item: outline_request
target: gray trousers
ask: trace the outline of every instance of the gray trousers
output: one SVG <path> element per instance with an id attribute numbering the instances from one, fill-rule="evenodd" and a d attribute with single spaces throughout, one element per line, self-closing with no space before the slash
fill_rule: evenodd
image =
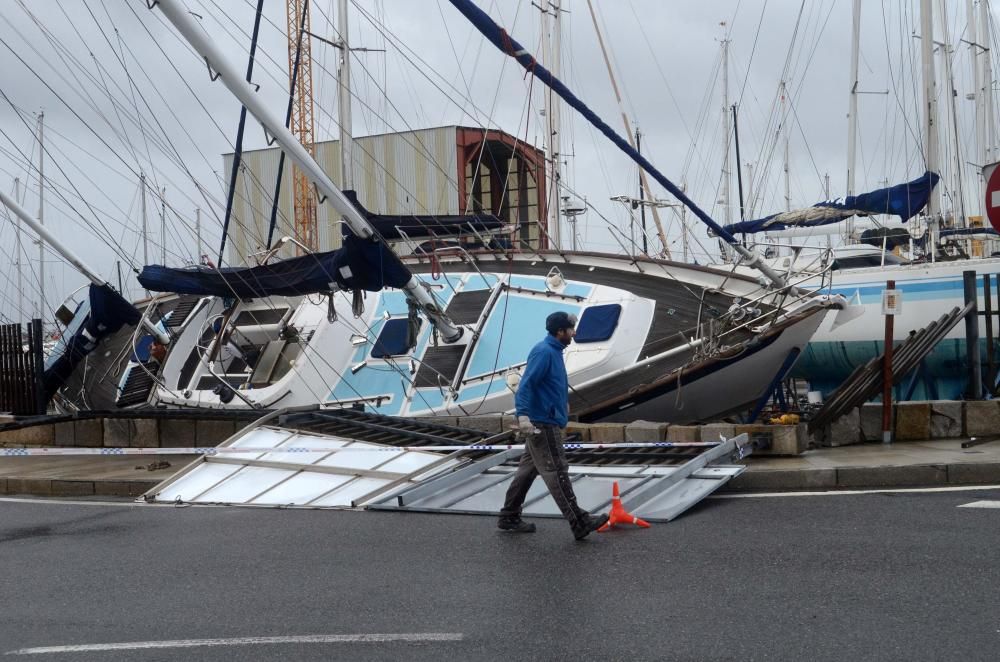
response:
<path id="1" fill-rule="evenodd" d="M 501 513 L 501 517 L 516 517 L 520 516 L 526 496 L 536 476 L 541 476 L 560 511 L 572 527 L 576 528 L 587 520 L 588 513 L 579 507 L 568 472 L 568 465 L 565 454 L 562 431 L 554 425 L 535 423 L 538 433 L 527 436 L 525 440 L 526 448 L 519 461 L 518 467 L 508 489 Z"/>

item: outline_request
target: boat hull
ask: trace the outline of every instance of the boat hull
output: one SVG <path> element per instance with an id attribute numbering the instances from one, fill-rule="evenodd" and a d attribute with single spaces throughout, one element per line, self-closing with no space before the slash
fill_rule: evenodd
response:
<path id="1" fill-rule="evenodd" d="M 989 274 L 994 285 L 991 294 L 994 310 L 1000 300 L 995 284 L 1000 272 L 1000 259 L 976 259 L 934 263 L 836 271 L 833 275 L 832 293 L 841 295 L 865 308 L 859 319 L 836 328 L 827 323 L 819 328 L 794 370 L 793 375 L 808 380 L 812 388 L 828 394 L 847 378 L 855 368 L 882 354 L 884 350 L 884 318 L 881 313 L 881 298 L 887 280 L 894 280 L 902 295 L 902 313 L 894 319 L 894 341 L 902 341 L 912 332 L 925 327 L 953 308 L 964 306 L 963 271 L 974 270 L 978 276 L 978 303 L 982 311 L 985 303 L 982 286 L 982 275 Z M 896 386 L 894 396 L 898 399 L 961 399 L 967 388 L 967 357 L 964 324 L 958 324 L 927 356 L 919 369 Z M 986 344 L 986 319 L 979 317 L 980 353 L 984 376 L 988 374 L 988 360 Z"/>

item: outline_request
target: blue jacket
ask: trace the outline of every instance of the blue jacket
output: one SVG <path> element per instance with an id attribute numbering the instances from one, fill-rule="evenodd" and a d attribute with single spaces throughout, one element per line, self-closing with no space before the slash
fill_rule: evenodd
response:
<path id="1" fill-rule="evenodd" d="M 520 382 L 515 396 L 516 414 L 520 416 L 526 416 L 533 422 L 565 427 L 568 420 L 568 379 L 563 356 L 564 345 L 552 335 L 548 335 L 545 339 L 535 345 L 528 355 L 526 368 Z"/>

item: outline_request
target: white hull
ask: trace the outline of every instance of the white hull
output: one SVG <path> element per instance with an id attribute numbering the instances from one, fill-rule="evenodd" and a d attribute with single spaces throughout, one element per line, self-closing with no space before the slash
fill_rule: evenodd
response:
<path id="1" fill-rule="evenodd" d="M 625 257 L 579 255 L 545 261 L 534 255 L 521 255 L 512 266 L 506 260 L 491 258 L 512 272 L 487 271 L 486 255 L 477 272 L 458 262 L 447 264 L 442 278 L 421 277 L 466 331 L 459 343 L 435 346 L 430 324 L 422 323 L 415 347 L 381 355 L 405 327 L 408 309 L 402 293 L 392 290 L 367 295 L 365 314 L 355 319 L 347 295 L 335 295 L 336 321 L 328 321 L 326 299 L 276 299 L 244 303 L 228 312 L 236 328 L 232 337 L 250 349 L 239 356 L 215 346 L 212 322 L 225 316 L 222 300 L 206 296 L 191 315 L 164 364 L 160 385 L 152 390 L 149 404 L 176 407 L 231 408 L 277 408 L 302 405 L 361 406 L 381 414 L 406 416 L 511 412 L 516 383 L 530 347 L 544 337 L 544 317 L 562 309 L 581 316 L 579 331 L 601 327 L 587 321 L 614 318 L 611 330 L 568 348 L 565 357 L 575 400 L 573 408 L 584 420 L 632 420 L 643 418 L 681 422 L 704 420 L 748 406 L 762 395 L 791 350 L 801 349 L 828 314 L 843 307 L 842 299 L 816 299 L 791 306 L 748 325 L 754 313 L 716 339 L 715 353 L 736 355 L 730 361 L 699 354 L 695 321 L 720 333 L 734 293 L 750 306 L 767 307 L 771 295 L 753 304 L 758 283 L 713 270 L 651 261 L 637 265 Z M 561 285 L 545 278 L 552 266 L 592 281 L 566 277 Z M 681 373 L 680 390 L 659 383 Z M 230 384 L 219 392 L 220 381 Z"/>

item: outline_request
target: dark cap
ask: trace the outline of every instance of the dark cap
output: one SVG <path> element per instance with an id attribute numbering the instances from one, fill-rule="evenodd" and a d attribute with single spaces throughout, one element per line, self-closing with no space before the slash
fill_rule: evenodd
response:
<path id="1" fill-rule="evenodd" d="M 547 316 L 546 321 L 546 329 L 550 334 L 554 335 L 560 330 L 568 328 L 574 328 L 577 323 L 577 316 L 562 311 L 557 311 Z"/>

